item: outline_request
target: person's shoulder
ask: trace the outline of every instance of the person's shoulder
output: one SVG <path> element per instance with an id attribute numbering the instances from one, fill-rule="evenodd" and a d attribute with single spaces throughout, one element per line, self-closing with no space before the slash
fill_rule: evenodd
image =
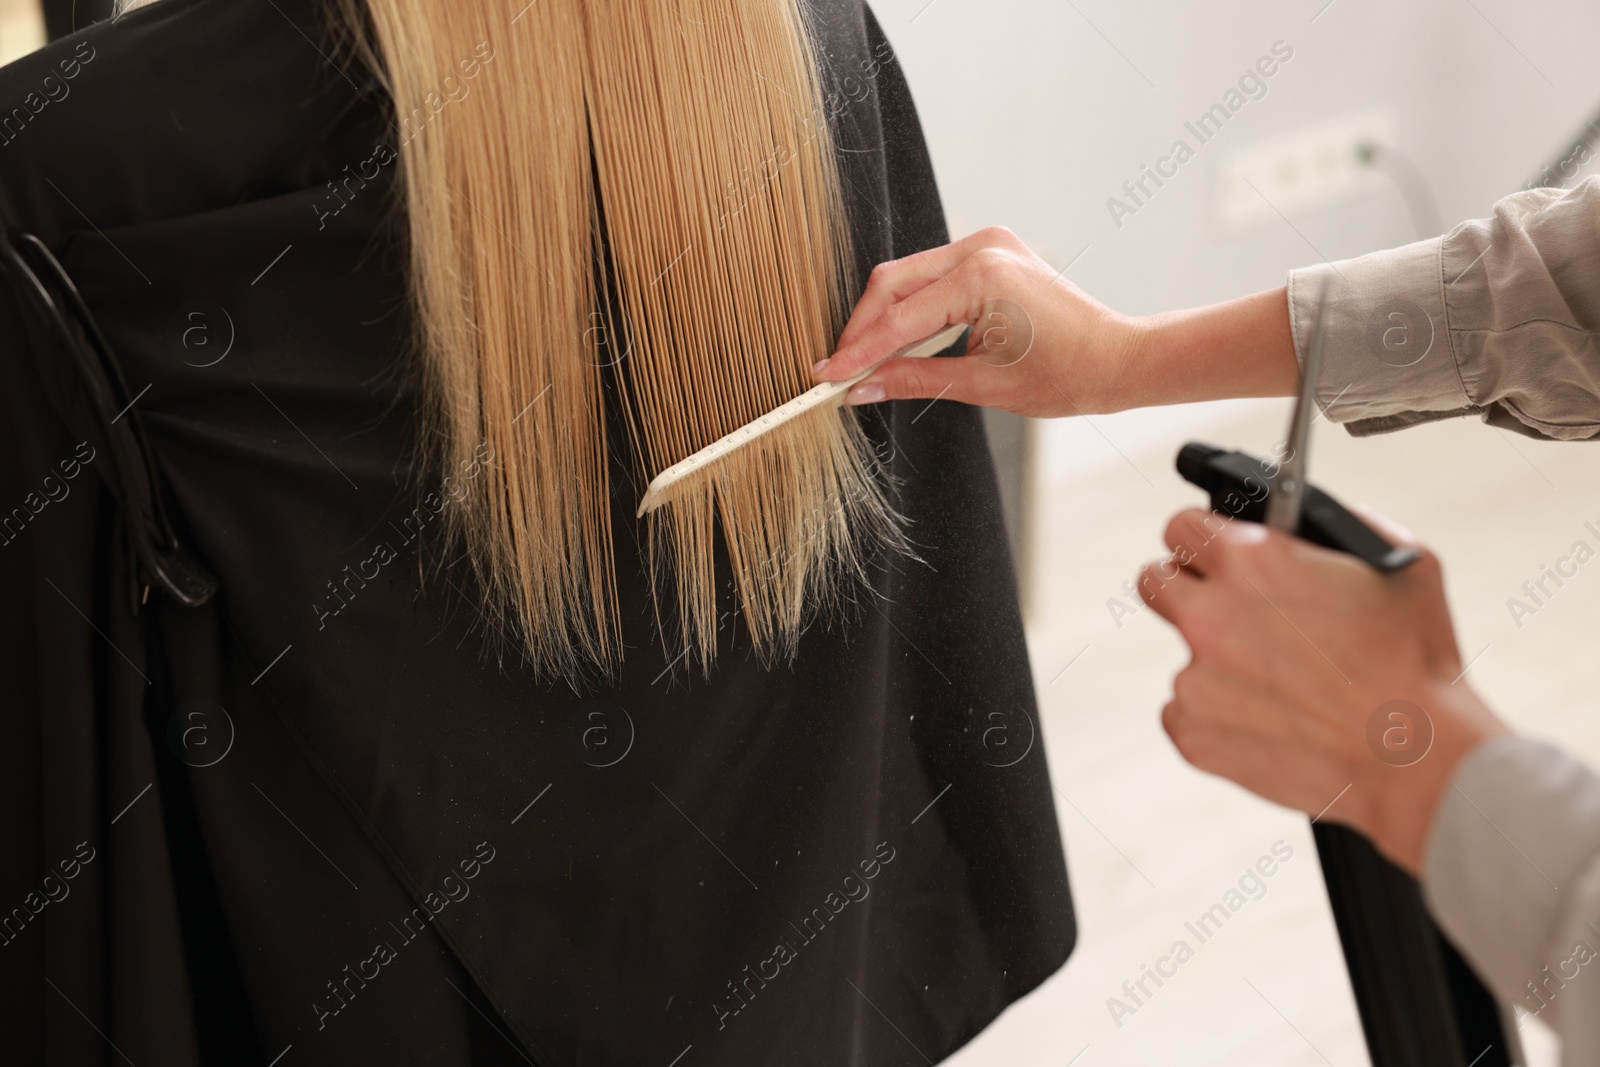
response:
<path id="1" fill-rule="evenodd" d="M 0 68 L 0 172 L 13 175 L 56 163 L 73 163 L 74 149 L 80 146 L 103 154 L 120 150 L 145 93 L 163 77 L 146 60 L 148 48 L 182 44 L 185 29 L 192 42 L 197 25 L 195 16 L 216 5 L 202 0 L 164 0 L 62 37 Z"/>
<path id="2" fill-rule="evenodd" d="M 101 229 L 190 213 L 243 200 L 321 130 L 331 126 L 359 94 L 349 72 L 334 64 L 335 41 L 319 0 L 240 3 L 229 0 L 159 0 L 55 41 L 0 69 L 0 220 L 38 232 L 46 241 L 89 220 Z"/>

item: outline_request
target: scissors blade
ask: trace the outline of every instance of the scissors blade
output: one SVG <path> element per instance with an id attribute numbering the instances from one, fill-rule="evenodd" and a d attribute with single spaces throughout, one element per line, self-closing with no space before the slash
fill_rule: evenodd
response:
<path id="1" fill-rule="evenodd" d="M 1290 425 L 1287 453 L 1273 482 L 1267 504 L 1266 525 L 1292 533 L 1298 528 L 1306 494 L 1310 431 L 1323 356 L 1329 283 L 1325 275 L 1319 291 L 1311 338 L 1303 361 L 1301 386 Z"/>

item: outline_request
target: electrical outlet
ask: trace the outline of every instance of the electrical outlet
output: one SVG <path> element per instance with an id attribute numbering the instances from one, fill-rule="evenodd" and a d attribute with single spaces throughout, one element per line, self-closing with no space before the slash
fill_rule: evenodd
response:
<path id="1" fill-rule="evenodd" d="M 1230 228 L 1244 230 L 1294 214 L 1330 207 L 1381 189 L 1385 183 L 1380 173 L 1362 157 L 1362 147 L 1395 145 L 1394 119 L 1386 113 L 1366 113 L 1308 127 L 1287 136 L 1236 151 L 1224 162 L 1219 189 L 1219 215 Z"/>

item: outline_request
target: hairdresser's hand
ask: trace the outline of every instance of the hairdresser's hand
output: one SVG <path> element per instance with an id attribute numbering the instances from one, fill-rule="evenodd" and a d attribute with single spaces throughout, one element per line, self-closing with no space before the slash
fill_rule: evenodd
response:
<path id="1" fill-rule="evenodd" d="M 1138 343 L 1139 323 L 1094 301 L 1027 248 L 1013 233 L 999 227 L 980 231 L 958 242 L 877 266 L 840 339 L 837 354 L 817 366 L 818 381 L 840 380 L 860 373 L 900 349 L 955 323 L 973 324 L 967 357 L 893 360 L 849 392 L 848 403 L 935 396 L 1037 416 L 1057 416 L 1114 410 L 1115 384 Z"/>
<path id="2" fill-rule="evenodd" d="M 989 228 L 952 244 L 877 266 L 841 337 L 837 353 L 813 371 L 818 382 L 850 378 L 953 323 L 973 324 L 967 357 L 889 360 L 847 395 L 851 404 L 920 397 L 949 399 L 1041 417 L 1104 413 L 1133 407 L 1229 397 L 1294 395 L 1299 378 L 1283 288 L 1200 309 L 1135 318 L 1118 314 L 1080 290 L 1004 228 Z"/>
<path id="3" fill-rule="evenodd" d="M 1174 682 L 1174 697 L 1163 710 L 1162 724 L 1183 757 L 1200 769 L 1226 777 L 1266 799 L 1360 829 L 1395 862 L 1415 873 L 1435 808 L 1461 759 L 1476 745 L 1507 730 L 1460 678 L 1462 666 L 1444 593 L 1439 561 L 1430 553 L 1398 574 L 1384 575 L 1349 557 L 1256 525 L 1192 509 L 1174 517 L 1164 535 L 1173 555 L 1140 573 L 1140 594 L 1159 614 L 1178 628 L 1193 657 Z M 1388 527 L 1391 539 L 1410 540 L 1404 532 Z"/>

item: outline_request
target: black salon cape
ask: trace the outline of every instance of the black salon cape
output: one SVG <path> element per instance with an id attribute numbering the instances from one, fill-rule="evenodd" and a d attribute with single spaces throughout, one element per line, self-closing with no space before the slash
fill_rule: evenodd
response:
<path id="1" fill-rule="evenodd" d="M 617 474 L 618 565 L 629 646 L 619 684 L 581 696 L 494 655 L 468 565 L 435 566 L 440 473 L 417 475 L 400 214 L 396 210 L 385 100 L 323 28 L 310 0 L 165 0 L 0 69 L 0 105 L 30 107 L 0 146 L 0 212 L 59 256 L 119 360 L 182 539 L 221 582 L 213 600 L 188 609 L 136 579 L 113 449 L 60 343 L 11 283 L 0 287 L 0 639 L 0 1016 L 0 1064 L 189 1064 L 916 1065 L 941 1060 L 1063 964 L 1076 933 L 997 493 L 976 411 L 953 403 L 883 405 L 866 419 L 890 463 L 921 559 L 881 559 L 851 622 L 807 632 L 793 667 L 762 669 L 732 621 L 710 680 L 673 664 L 653 628 L 633 509 L 641 488 Z M 881 32 L 859 0 L 814 4 L 861 268 L 946 241 L 933 175 L 906 85 Z M 476 78 L 540 57 L 527 36 L 496 42 Z"/>

